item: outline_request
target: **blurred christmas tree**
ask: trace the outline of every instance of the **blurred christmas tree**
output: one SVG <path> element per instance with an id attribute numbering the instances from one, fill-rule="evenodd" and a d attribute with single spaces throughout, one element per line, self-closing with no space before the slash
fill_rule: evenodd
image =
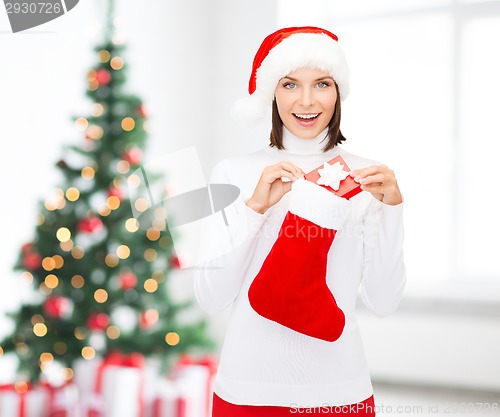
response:
<path id="1" fill-rule="evenodd" d="M 11 316 L 15 321 L 15 331 L 0 343 L 0 352 L 14 352 L 19 360 L 21 374 L 34 382 L 53 362 L 65 366 L 68 379 L 72 377 L 72 365 L 79 358 L 89 359 L 116 350 L 123 352 L 139 352 L 148 357 L 159 357 L 164 364 L 177 355 L 199 347 L 212 348 L 214 344 L 207 335 L 206 323 L 201 320 L 189 323 L 179 317 L 191 307 L 192 301 L 177 302 L 172 299 L 167 287 L 169 273 L 176 265 L 171 236 L 165 225 L 166 212 L 157 208 L 150 225 L 140 224 L 132 215 L 131 203 L 125 193 L 126 183 L 140 180 L 139 176 L 131 175 L 140 165 L 147 137 L 145 108 L 140 99 L 124 92 L 126 62 L 124 58 L 124 46 L 113 40 L 113 4 L 110 0 L 106 35 L 103 44 L 95 48 L 98 63 L 88 73 L 88 89 L 86 94 L 93 102 L 89 116 L 75 118 L 75 125 L 86 133 L 82 146 L 69 146 L 65 158 L 56 164 L 64 176 L 64 185 L 55 189 L 55 195 L 41 203 L 34 240 L 22 247 L 16 269 L 32 282 L 37 293 L 34 302 L 22 305 L 19 311 Z M 135 201 L 135 209 L 141 211 L 140 202 Z"/>

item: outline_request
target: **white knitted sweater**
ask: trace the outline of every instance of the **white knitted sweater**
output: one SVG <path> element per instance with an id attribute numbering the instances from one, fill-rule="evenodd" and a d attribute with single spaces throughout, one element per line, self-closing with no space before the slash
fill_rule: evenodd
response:
<path id="1" fill-rule="evenodd" d="M 195 269 L 194 290 L 200 306 L 210 314 L 232 306 L 232 310 L 220 357 L 220 362 L 214 385 L 214 391 L 219 397 L 234 404 L 303 407 L 330 406 L 356 403 L 370 397 L 373 392 L 361 338 L 355 315 L 355 303 L 359 291 L 366 306 L 378 316 L 383 317 L 395 311 L 403 293 L 406 277 L 403 255 L 403 203 L 393 206 L 383 204 L 366 191 L 350 199 L 350 210 L 346 223 L 337 233 L 328 255 L 327 284 L 346 317 L 346 325 L 340 338 L 334 342 L 328 342 L 302 334 L 262 317 L 253 310 L 248 299 L 248 289 L 275 241 L 288 208 L 292 190 L 264 214 L 258 214 L 244 204 L 252 195 L 264 167 L 283 161 L 290 161 L 307 173 L 340 154 L 352 170 L 362 168 L 378 163 L 346 152 L 339 145 L 326 153 L 322 152 L 324 132 L 313 140 L 298 139 L 285 129 L 284 138 L 285 151 L 269 147 L 244 156 L 222 160 L 213 170 L 209 183 L 227 183 L 237 185 L 242 191 L 237 201 L 227 209 L 225 214 L 234 236 L 244 236 L 232 250 L 206 263 L 206 267 Z M 219 240 L 229 240 L 227 227 L 222 220 L 205 234 L 203 245 L 217 246 Z"/>

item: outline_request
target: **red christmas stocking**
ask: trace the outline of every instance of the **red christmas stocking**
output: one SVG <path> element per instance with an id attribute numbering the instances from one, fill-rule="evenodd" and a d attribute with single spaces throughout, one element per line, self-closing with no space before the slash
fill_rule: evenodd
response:
<path id="1" fill-rule="evenodd" d="M 292 185 L 290 206 L 280 229 L 277 239 L 250 287 L 248 295 L 251 306 L 259 315 L 303 334 L 330 342 L 337 340 L 341 336 L 345 323 L 344 312 L 339 308 L 333 295 L 326 284 L 327 256 L 337 231 L 341 228 L 348 215 L 349 201 L 336 195 L 328 189 L 306 179 L 299 179 Z"/>

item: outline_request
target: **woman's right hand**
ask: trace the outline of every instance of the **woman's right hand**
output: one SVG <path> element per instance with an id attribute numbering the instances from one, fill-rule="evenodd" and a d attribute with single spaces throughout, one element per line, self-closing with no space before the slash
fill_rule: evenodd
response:
<path id="1" fill-rule="evenodd" d="M 274 165 L 265 167 L 258 182 L 252 197 L 248 200 L 246 204 L 255 211 L 262 214 L 279 201 L 287 192 L 291 190 L 293 182 L 305 174 L 302 169 L 289 162 L 282 161 Z M 282 177 L 290 179 L 290 181 L 282 181 Z"/>

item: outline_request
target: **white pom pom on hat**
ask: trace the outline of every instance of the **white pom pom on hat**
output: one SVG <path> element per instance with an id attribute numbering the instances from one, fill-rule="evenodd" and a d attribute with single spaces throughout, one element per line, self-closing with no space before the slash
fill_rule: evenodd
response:
<path id="1" fill-rule="evenodd" d="M 263 119 L 270 111 L 278 81 L 285 76 L 299 68 L 306 67 L 317 68 L 331 75 L 338 85 L 340 97 L 342 101 L 349 95 L 349 69 L 344 54 L 338 44 L 338 39 L 336 35 L 324 29 L 310 26 L 304 27 L 293 27 L 280 29 L 266 37 L 262 43 L 254 59 L 248 90 L 250 95 L 236 101 L 232 108 L 231 113 L 237 120 L 250 124 Z"/>

